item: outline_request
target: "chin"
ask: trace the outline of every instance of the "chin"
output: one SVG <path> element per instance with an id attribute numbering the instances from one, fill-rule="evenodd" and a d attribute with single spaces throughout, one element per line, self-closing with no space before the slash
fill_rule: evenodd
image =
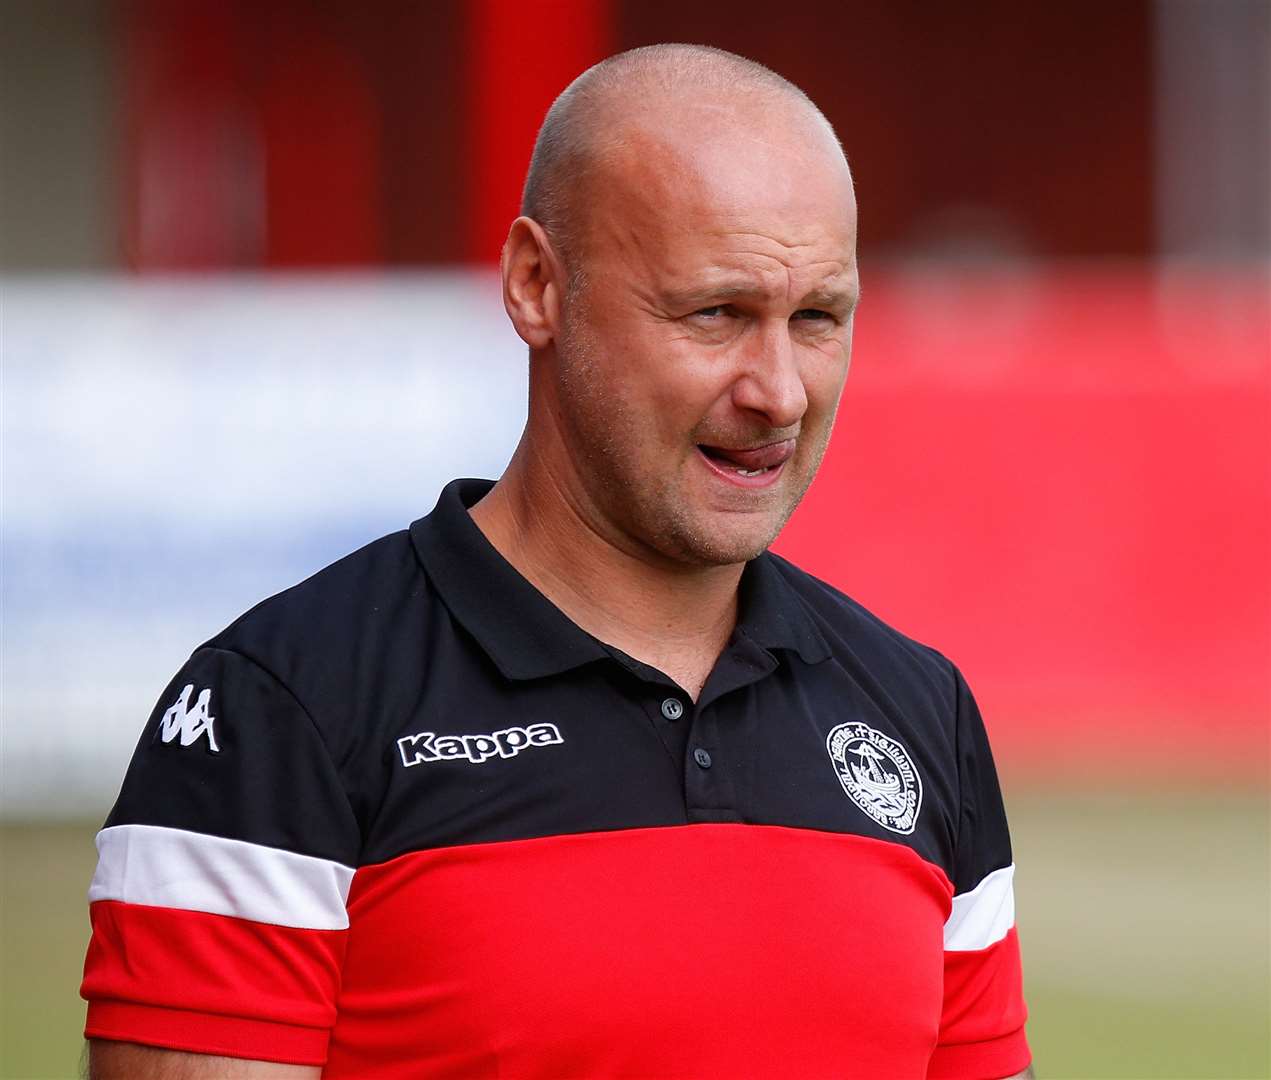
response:
<path id="1" fill-rule="evenodd" d="M 601 496 L 609 496 L 609 518 L 625 533 L 672 562 L 687 566 L 710 567 L 737 565 L 755 559 L 773 543 L 798 504 L 799 498 L 791 498 L 789 491 L 771 493 L 766 505 L 746 505 L 739 500 L 731 507 L 712 506 L 700 492 L 671 484 L 643 485 L 626 476 L 601 488 Z M 615 491 L 622 497 L 613 499 Z"/>
<path id="2" fill-rule="evenodd" d="M 675 529 L 664 535 L 656 546 L 665 554 L 678 561 L 703 566 L 720 566 L 735 565 L 750 561 L 764 552 L 779 534 L 788 516 L 783 514 L 778 520 L 748 523 L 746 527 L 739 527 L 736 522 L 721 522 L 708 520 L 693 523 L 693 527 Z"/>
<path id="3" fill-rule="evenodd" d="M 767 543 L 761 545 L 739 546 L 728 548 L 720 548 L 702 553 L 701 564 L 715 566 L 728 566 L 746 563 L 762 554 L 769 547 Z"/>

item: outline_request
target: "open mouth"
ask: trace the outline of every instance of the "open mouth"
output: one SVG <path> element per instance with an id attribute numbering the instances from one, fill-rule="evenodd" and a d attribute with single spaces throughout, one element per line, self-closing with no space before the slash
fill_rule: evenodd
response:
<path id="1" fill-rule="evenodd" d="M 778 469 L 793 455 L 795 440 L 789 439 L 756 448 L 741 449 L 698 444 L 697 448 L 702 455 L 719 470 L 734 474 L 745 479 L 759 478 Z"/>

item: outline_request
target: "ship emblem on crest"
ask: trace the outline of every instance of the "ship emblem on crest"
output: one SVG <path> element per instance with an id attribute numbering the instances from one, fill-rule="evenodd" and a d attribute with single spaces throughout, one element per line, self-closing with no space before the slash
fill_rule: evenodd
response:
<path id="1" fill-rule="evenodd" d="M 864 813 L 888 830 L 908 835 L 914 831 L 921 804 L 922 786 L 909 754 L 898 741 L 862 722 L 837 725 L 828 735 L 826 745 L 845 793 Z"/>

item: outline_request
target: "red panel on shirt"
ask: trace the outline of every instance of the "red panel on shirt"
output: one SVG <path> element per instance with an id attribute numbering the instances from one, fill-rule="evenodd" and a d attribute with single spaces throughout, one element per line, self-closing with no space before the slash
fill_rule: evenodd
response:
<path id="1" fill-rule="evenodd" d="M 944 953 L 942 936 L 953 892 L 945 873 L 904 846 L 850 835 L 778 827 L 727 824 L 626 830 L 426 850 L 357 871 L 349 898 L 350 931 L 316 931 L 274 926 L 217 915 L 106 901 L 92 905 L 94 931 L 83 992 L 91 1001 L 86 1035 L 244 1058 L 326 1065 L 325 1077 L 387 1078 L 409 1069 L 431 1077 L 698 1076 L 760 1077 L 791 1076 L 983 1077 L 1013 1073 L 1028 1063 L 1016 933 L 979 952 Z"/>
<path id="2" fill-rule="evenodd" d="M 936 1039 L 942 998 L 943 930 L 952 891 L 945 874 L 904 846 L 848 835 L 764 826 L 695 825 L 563 836 L 418 852 L 357 872 L 348 903 L 352 927 L 327 1076 L 372 1079 L 399 1075 L 402 1062 L 428 1077 L 752 1077 L 841 1075 L 923 1077 Z"/>

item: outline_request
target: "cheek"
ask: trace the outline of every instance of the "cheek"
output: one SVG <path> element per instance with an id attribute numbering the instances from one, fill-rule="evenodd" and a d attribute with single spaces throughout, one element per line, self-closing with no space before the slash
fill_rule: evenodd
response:
<path id="1" fill-rule="evenodd" d="M 844 387 L 846 367 L 838 367 L 831 372 L 820 374 L 808 383 L 805 390 L 809 404 L 809 412 L 821 417 L 832 417 L 836 410 Z"/>
<path id="2" fill-rule="evenodd" d="M 850 364 L 850 333 L 844 343 L 827 349 L 817 349 L 804 368 L 804 385 L 809 403 L 809 410 L 833 415 L 844 387 Z"/>
<path id="3" fill-rule="evenodd" d="M 654 428 L 682 438 L 684 431 L 692 428 L 728 398 L 728 366 L 718 354 L 703 350 L 701 345 L 667 333 L 651 333 L 640 339 L 636 348 L 624 358 L 624 390 L 632 400 L 638 400 L 649 409 L 649 421 Z"/>

